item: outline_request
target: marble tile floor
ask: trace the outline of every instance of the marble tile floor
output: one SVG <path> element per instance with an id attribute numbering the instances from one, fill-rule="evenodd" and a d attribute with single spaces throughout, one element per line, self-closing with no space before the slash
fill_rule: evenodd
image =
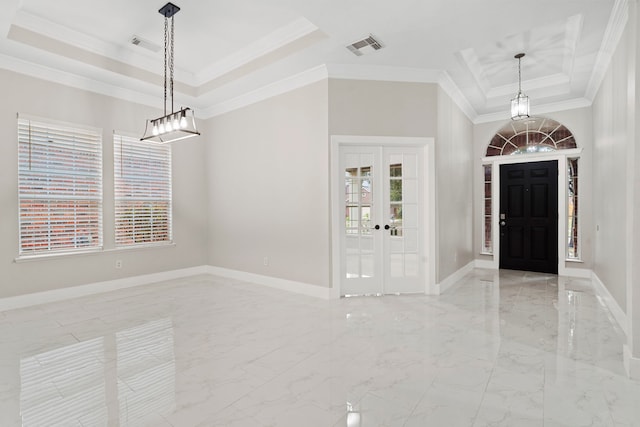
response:
<path id="1" fill-rule="evenodd" d="M 623 334 L 594 293 L 589 281 L 525 272 L 474 270 L 441 296 L 421 295 L 347 298 L 329 302 L 225 278 L 204 275 L 0 313 L 0 426 L 268 426 L 341 427 L 396 426 L 640 426 L 640 383 L 627 379 L 622 362 Z"/>

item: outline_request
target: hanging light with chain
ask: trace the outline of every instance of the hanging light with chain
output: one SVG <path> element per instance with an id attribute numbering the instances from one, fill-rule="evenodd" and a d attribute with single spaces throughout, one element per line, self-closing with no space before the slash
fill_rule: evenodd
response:
<path id="1" fill-rule="evenodd" d="M 530 117 L 530 110 L 529 97 L 524 94 L 521 89 L 521 59 L 526 55 L 523 53 L 519 53 L 514 56 L 514 58 L 518 59 L 518 91 L 515 97 L 511 101 L 511 116 L 512 120 L 519 120 L 524 119 Z"/>
<path id="2" fill-rule="evenodd" d="M 177 111 L 174 111 L 174 16 L 181 8 L 169 2 L 158 11 L 164 16 L 164 115 L 158 118 L 147 120 L 145 132 L 141 140 L 145 140 L 158 143 L 169 143 L 188 138 L 200 135 L 196 127 L 195 119 L 192 108 L 184 107 Z M 168 110 L 169 97 L 170 99 L 170 110 Z"/>

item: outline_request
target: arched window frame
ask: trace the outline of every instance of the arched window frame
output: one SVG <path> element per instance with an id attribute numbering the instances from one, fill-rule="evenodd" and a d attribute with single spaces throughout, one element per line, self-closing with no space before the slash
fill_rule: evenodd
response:
<path id="1" fill-rule="evenodd" d="M 542 118 L 532 118 L 537 126 L 526 131 L 526 123 L 511 122 L 501 128 L 493 137 L 487 147 L 486 156 L 482 158 L 481 165 L 482 188 L 481 255 L 491 255 L 493 259 L 487 266 L 493 268 L 499 268 L 499 231 L 498 227 L 499 215 L 499 198 L 491 196 L 499 194 L 500 186 L 499 177 L 500 165 L 505 164 L 557 160 L 559 172 L 558 183 L 558 210 L 560 218 L 558 222 L 558 254 L 565 254 L 559 258 L 558 270 L 560 275 L 566 271 L 565 262 L 581 262 L 580 244 L 581 240 L 579 221 L 577 227 L 575 239 L 578 243 L 578 251 L 570 257 L 568 233 L 569 227 L 569 162 L 574 160 L 574 164 L 581 158 L 582 148 L 577 147 L 573 134 L 565 127 L 552 119 Z M 549 147 L 548 151 L 544 150 L 526 150 L 532 145 Z M 512 129 L 512 135 L 505 136 L 504 131 L 507 127 Z M 501 146 L 497 145 L 498 138 L 505 143 Z M 556 134 L 562 138 L 554 138 L 554 132 L 562 131 Z M 529 140 L 529 145 L 521 143 Z M 530 138 L 532 134 L 536 134 L 534 138 Z M 575 199 L 579 200 L 579 192 Z M 503 147 L 510 147 L 506 151 Z M 488 236 L 492 241 L 487 241 Z M 525 131 L 519 130 L 524 127 Z"/>

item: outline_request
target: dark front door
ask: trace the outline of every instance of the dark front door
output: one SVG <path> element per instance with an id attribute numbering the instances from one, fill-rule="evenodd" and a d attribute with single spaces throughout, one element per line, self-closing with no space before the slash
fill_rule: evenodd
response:
<path id="1" fill-rule="evenodd" d="M 555 161 L 500 165 L 500 268 L 540 272 L 557 274 L 558 258 L 558 238 L 557 234 L 558 208 L 557 204 L 558 194 L 558 165 Z"/>

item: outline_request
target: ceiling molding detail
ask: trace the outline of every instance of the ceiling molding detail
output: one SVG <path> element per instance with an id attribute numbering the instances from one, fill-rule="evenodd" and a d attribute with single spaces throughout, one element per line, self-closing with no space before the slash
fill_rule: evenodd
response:
<path id="1" fill-rule="evenodd" d="M 194 84 L 198 85 L 202 85 L 236 69 L 285 46 L 320 29 L 303 17 L 302 17 L 257 40 L 245 48 L 234 53 L 204 69 L 196 74 Z"/>
<path id="2" fill-rule="evenodd" d="M 474 122 L 478 116 L 478 114 L 458 87 L 451 78 L 447 72 L 442 72 L 438 80 L 438 83 L 443 90 L 454 102 L 469 119 L 470 121 Z"/>
<path id="3" fill-rule="evenodd" d="M 427 83 L 437 83 L 441 72 L 438 70 L 430 70 L 417 68 L 368 65 L 340 64 L 327 64 L 328 73 L 330 78 L 342 79 L 359 80 L 387 81 L 398 82 Z"/>
<path id="4" fill-rule="evenodd" d="M 79 32 L 46 19 L 29 13 L 23 10 L 18 10 L 12 23 L 15 26 L 23 28 L 46 37 L 89 52 L 120 62 L 122 61 L 122 47 L 96 38 L 84 33 Z M 156 73 L 159 67 L 158 60 L 161 56 L 156 56 L 151 53 L 147 54 L 143 54 L 137 49 L 135 50 L 131 47 L 126 47 L 130 52 L 126 59 L 129 66 L 132 66 Z M 193 81 L 193 75 L 185 70 L 176 67 L 182 78 L 188 81 Z"/>
<path id="5" fill-rule="evenodd" d="M 50 82 L 111 97 L 160 109 L 159 106 L 162 105 L 163 97 L 151 95 L 138 90 L 132 90 L 116 84 L 112 84 L 52 68 L 6 55 L 0 53 L 0 68 L 28 76 Z M 154 85 L 153 92 L 157 92 Z"/>
<path id="6" fill-rule="evenodd" d="M 248 106 L 267 99 L 308 85 L 328 78 L 327 69 L 325 65 L 320 65 L 284 79 L 270 84 L 258 89 L 226 101 L 217 104 L 205 109 L 202 113 L 202 118 L 210 118 Z"/>
<path id="7" fill-rule="evenodd" d="M 585 98 L 580 98 L 559 102 L 532 106 L 532 116 L 538 116 L 544 114 L 548 114 L 560 111 L 562 111 L 589 107 L 593 104 L 591 101 Z M 476 124 L 500 121 L 504 121 L 511 120 L 510 113 L 506 105 L 503 112 L 487 114 L 477 116 L 473 123 Z"/>
<path id="8" fill-rule="evenodd" d="M 628 0 L 616 0 L 611 14 L 608 23 L 603 40 L 594 65 L 592 74 L 585 92 L 585 97 L 593 102 L 603 80 L 617 46 L 623 33 L 629 17 L 629 9 Z"/>
<path id="9" fill-rule="evenodd" d="M 512 95 L 518 91 L 518 82 L 513 80 L 512 66 L 516 63 L 512 55 L 523 50 L 533 66 L 526 65 L 522 67 L 529 70 L 544 60 L 543 56 L 548 55 L 548 51 L 552 50 L 557 57 L 551 62 L 561 65 L 556 67 L 556 71 L 543 77 L 525 77 L 522 81 L 522 86 L 526 88 L 525 92 L 534 89 L 563 84 L 568 87 L 571 83 L 571 77 L 576 54 L 576 50 L 584 20 L 582 15 L 578 14 L 569 17 L 564 21 L 549 24 L 532 30 L 507 37 L 500 42 L 504 49 L 496 51 L 494 45 L 490 45 L 479 48 L 468 48 L 459 52 L 459 56 L 481 93 L 484 100 L 490 102 L 491 98 L 499 98 Z M 509 56 L 504 54 L 505 50 L 510 52 Z"/>
<path id="10" fill-rule="evenodd" d="M 629 0 L 601 0 L 561 2 L 547 0 L 517 5 L 499 0 L 462 0 L 469 13 L 464 16 L 446 0 L 432 0 L 441 6 L 436 17 L 432 16 L 432 3 L 399 0 L 388 8 L 360 8 L 353 4 L 335 1 L 320 5 L 314 0 L 267 2 L 251 0 L 220 5 L 203 2 L 193 9 L 185 8 L 179 28 L 180 54 L 175 73 L 177 104 L 192 105 L 199 118 L 209 118 L 327 78 L 437 84 L 473 123 L 507 119 L 509 100 L 517 91 L 517 64 L 512 55 L 524 51 L 522 89 L 532 98 L 534 114 L 588 106 L 596 96 L 629 18 Z M 162 56 L 130 44 L 130 36 L 136 34 L 151 41 L 159 39 L 160 21 L 151 0 L 111 0 L 107 3 L 66 0 L 59 5 L 49 0 L 3 0 L 6 4 L 0 19 L 0 67 L 37 78 L 157 108 L 162 105 Z M 343 41 L 370 32 L 381 35 L 387 47 L 371 56 L 355 57 L 345 49 Z M 456 28 L 446 23 L 464 17 Z M 130 13 L 122 15 L 124 5 Z"/>

